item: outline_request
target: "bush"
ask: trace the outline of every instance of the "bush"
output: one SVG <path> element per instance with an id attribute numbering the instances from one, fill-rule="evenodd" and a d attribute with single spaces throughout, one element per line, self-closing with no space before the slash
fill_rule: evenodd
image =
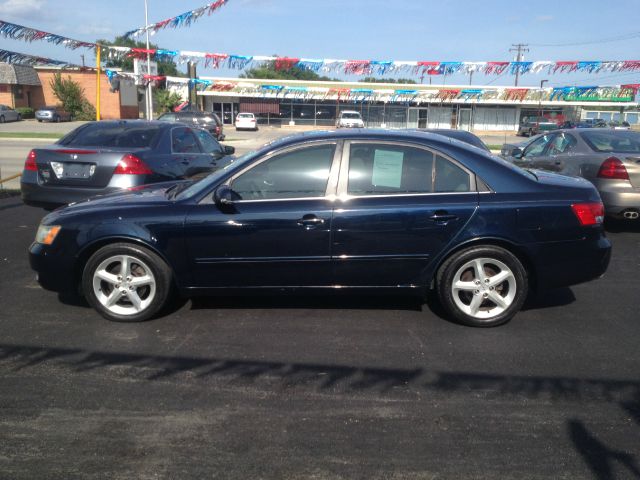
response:
<path id="1" fill-rule="evenodd" d="M 15 109 L 19 114 L 20 114 L 22 119 L 30 119 L 35 118 L 35 112 L 33 108 L 27 107 L 19 107 Z"/>
<path id="2" fill-rule="evenodd" d="M 55 96 L 60 100 L 64 109 L 71 114 L 73 119 L 80 120 L 95 120 L 95 108 L 89 102 L 84 95 L 84 91 L 78 83 L 72 80 L 69 75 L 65 80 L 60 73 L 56 73 L 50 83 L 51 87 Z"/>
<path id="3" fill-rule="evenodd" d="M 173 111 L 173 107 L 174 108 L 182 103 L 183 101 L 182 97 L 178 94 L 165 89 L 155 89 L 154 92 L 155 99 L 159 107 L 161 113 L 169 111 Z"/>

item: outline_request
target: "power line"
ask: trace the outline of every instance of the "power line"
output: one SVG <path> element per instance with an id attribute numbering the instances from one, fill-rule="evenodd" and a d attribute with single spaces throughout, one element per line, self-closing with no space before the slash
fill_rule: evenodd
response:
<path id="1" fill-rule="evenodd" d="M 603 39 L 586 41 L 580 42 L 560 43 L 554 44 L 530 44 L 531 46 L 536 47 L 554 47 L 575 46 L 588 45 L 621 41 L 628 40 L 640 37 L 640 32 L 633 32 L 629 33 L 612 37 L 607 37 Z"/>
<path id="2" fill-rule="evenodd" d="M 526 44 L 522 44 L 512 44 L 512 48 L 508 50 L 511 52 L 517 52 L 516 61 L 521 62 L 523 58 L 523 53 L 529 51 Z M 515 73 L 515 86 L 518 86 L 520 72 L 520 68 L 518 66 Z"/>

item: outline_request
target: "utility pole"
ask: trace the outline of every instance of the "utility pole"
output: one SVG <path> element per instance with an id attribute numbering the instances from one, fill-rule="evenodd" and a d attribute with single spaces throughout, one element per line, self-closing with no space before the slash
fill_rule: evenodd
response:
<path id="1" fill-rule="evenodd" d="M 528 44 L 522 44 L 512 44 L 512 48 L 508 50 L 511 52 L 517 52 L 516 61 L 519 62 L 523 61 L 523 52 L 529 52 Z M 518 86 L 520 69 L 518 68 L 515 75 L 515 86 Z"/>
<path id="2" fill-rule="evenodd" d="M 148 22 L 148 9 L 147 0 L 144 0 L 145 20 L 146 39 L 147 59 L 147 73 L 148 77 L 152 76 L 151 75 L 151 68 L 150 64 L 151 60 L 149 50 L 150 48 Z M 147 105 L 146 103 L 147 108 L 146 117 L 148 121 L 153 120 L 153 107 L 152 88 L 151 79 L 149 78 L 147 84 L 147 94 L 146 92 Z"/>

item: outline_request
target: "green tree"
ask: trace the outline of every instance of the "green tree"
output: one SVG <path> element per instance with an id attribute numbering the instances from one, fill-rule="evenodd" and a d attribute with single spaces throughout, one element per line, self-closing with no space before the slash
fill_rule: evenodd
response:
<path id="1" fill-rule="evenodd" d="M 261 67 L 250 69 L 244 72 L 239 76 L 240 78 L 255 79 L 272 79 L 293 80 L 316 81 L 338 81 L 337 79 L 333 79 L 326 76 L 321 76 L 312 70 L 302 69 L 295 66 L 289 69 L 276 70 L 274 61 L 264 63 Z"/>
<path id="2" fill-rule="evenodd" d="M 155 89 L 154 92 L 155 99 L 158 106 L 161 112 L 162 113 L 173 110 L 173 108 L 177 106 L 183 102 L 182 97 L 178 94 L 165 89 Z"/>
<path id="3" fill-rule="evenodd" d="M 101 54 L 101 58 L 106 59 L 106 67 L 111 68 L 120 68 L 124 71 L 133 72 L 133 58 L 124 56 L 120 58 L 109 58 L 109 49 L 102 49 Z M 103 45 L 121 46 L 125 47 L 146 49 L 146 42 L 137 41 L 121 36 L 117 36 L 114 41 L 102 40 L 97 40 L 96 43 Z M 158 75 L 171 76 L 184 76 L 184 74 L 178 71 L 176 63 L 171 60 L 158 61 Z M 150 44 L 150 49 L 158 49 L 158 45 Z"/>
<path id="4" fill-rule="evenodd" d="M 86 99 L 84 92 L 79 83 L 72 80 L 70 76 L 63 78 L 61 73 L 56 73 L 50 81 L 50 85 L 54 94 L 62 104 L 63 108 L 72 115 L 75 120 L 95 120 L 96 114 L 95 109 L 91 103 Z"/>
<path id="5" fill-rule="evenodd" d="M 370 77 L 366 77 L 359 81 L 370 83 L 385 83 L 408 84 L 414 84 L 418 83 L 415 80 L 406 78 L 400 78 L 396 79 L 392 78 L 382 78 Z"/>

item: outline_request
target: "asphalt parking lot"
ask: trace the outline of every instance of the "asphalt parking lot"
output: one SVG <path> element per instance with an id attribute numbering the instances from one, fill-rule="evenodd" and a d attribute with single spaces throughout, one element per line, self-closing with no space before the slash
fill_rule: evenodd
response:
<path id="1" fill-rule="evenodd" d="M 614 246 L 612 262 L 605 279 L 537 296 L 509 325 L 493 329 L 471 329 L 441 319 L 437 305 L 406 298 L 338 297 L 232 298 L 178 302 L 171 314 L 142 324 L 116 324 L 103 319 L 81 302 L 40 289 L 28 266 L 26 252 L 43 212 L 23 205 L 17 196 L 0 201 L 0 478 L 15 479 L 188 479 L 216 478 L 413 479 L 623 479 L 640 477 L 640 319 L 639 315 L 640 225 L 612 226 L 609 234 Z"/>

